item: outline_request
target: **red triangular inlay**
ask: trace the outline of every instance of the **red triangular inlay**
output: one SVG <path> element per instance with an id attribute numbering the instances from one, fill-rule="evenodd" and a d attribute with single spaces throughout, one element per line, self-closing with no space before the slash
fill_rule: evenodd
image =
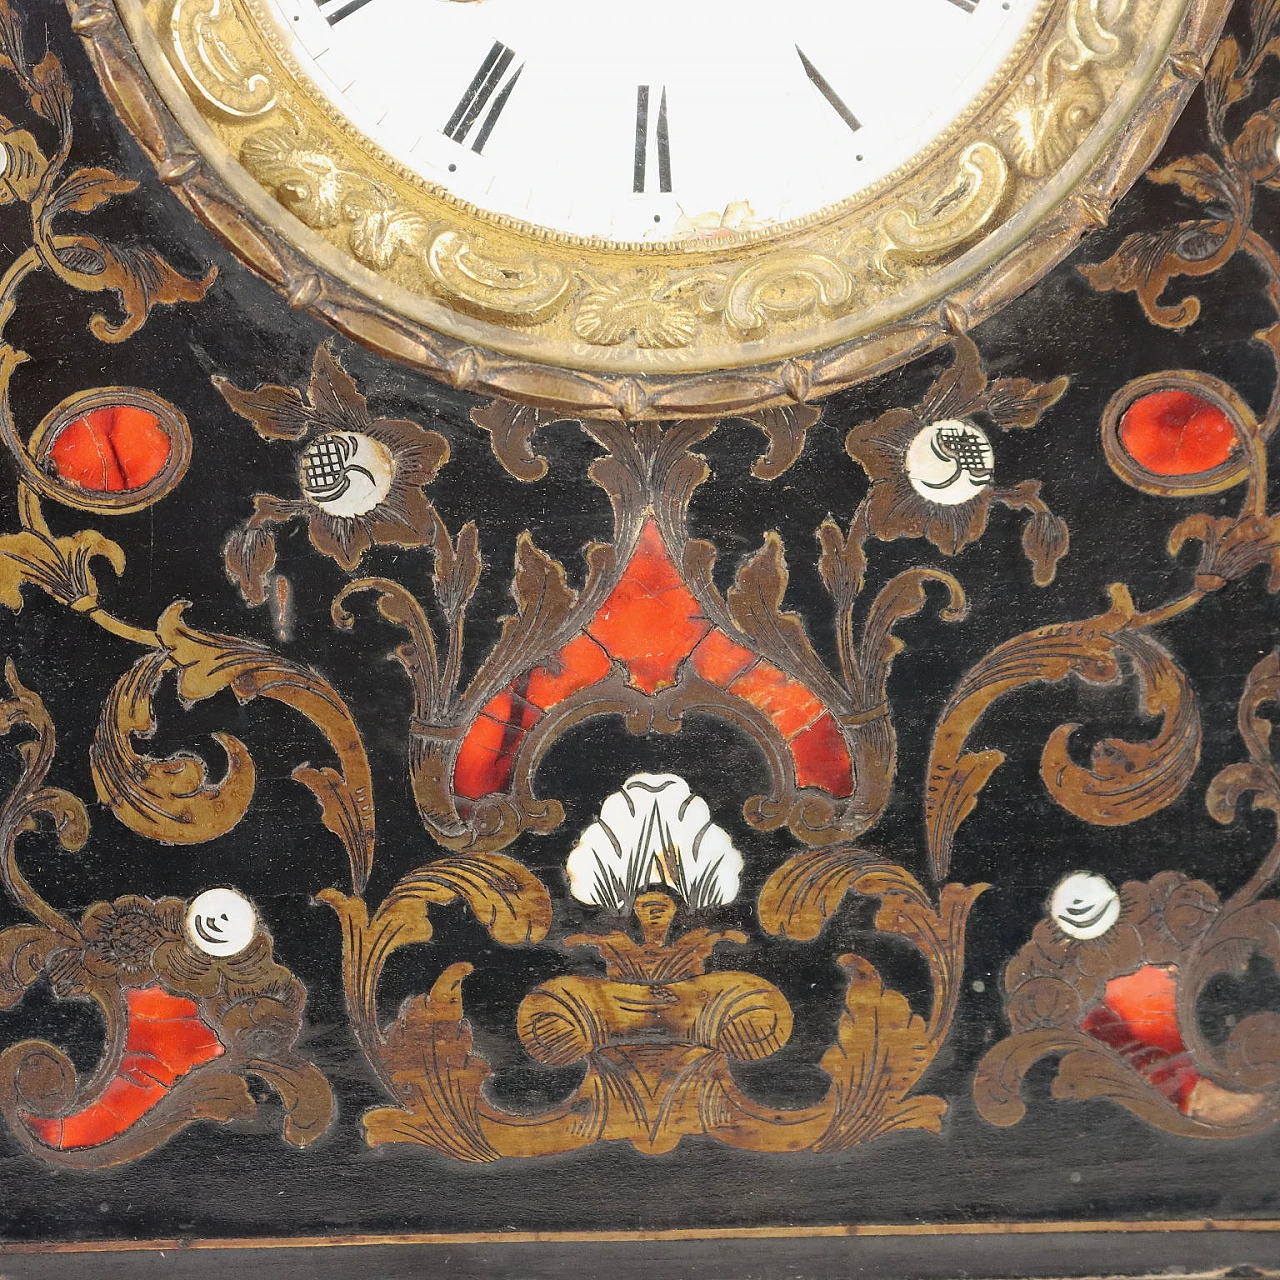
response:
<path id="1" fill-rule="evenodd" d="M 711 628 L 696 600 L 682 580 L 653 519 L 646 520 L 635 551 L 618 583 L 586 630 L 612 658 L 626 665 L 632 685 L 650 695 L 675 683 L 677 669 Z"/>
<path id="2" fill-rule="evenodd" d="M 632 685 L 649 696 L 674 685 L 681 665 L 688 659 L 697 676 L 749 704 L 769 720 L 787 742 L 799 787 L 817 787 L 838 798 L 851 794 L 852 768 L 848 750 L 833 716 L 807 687 L 711 626 L 680 574 L 652 517 L 645 522 L 634 551 L 614 589 L 584 631 L 551 658 L 493 697 L 470 727 L 459 750 L 453 777 L 456 794 L 470 801 L 507 787 L 515 759 L 526 734 L 542 714 L 563 700 L 607 677 L 611 662 L 622 664 Z"/>

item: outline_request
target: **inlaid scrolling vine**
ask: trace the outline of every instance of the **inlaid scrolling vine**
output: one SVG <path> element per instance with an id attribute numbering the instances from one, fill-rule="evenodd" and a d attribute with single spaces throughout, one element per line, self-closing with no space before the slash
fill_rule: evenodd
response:
<path id="1" fill-rule="evenodd" d="M 1246 883 L 1223 902 L 1209 885 L 1173 870 L 1116 888 L 1099 875 L 1080 877 L 1068 900 L 1050 900 L 1046 917 L 1004 973 L 1011 1035 L 987 1053 L 974 1080 L 979 1111 L 995 1124 L 1015 1124 L 1026 1111 L 1018 1090 L 1027 1071 L 1042 1057 L 1059 1059 L 1052 1092 L 1056 1098 L 1109 1097 L 1162 1129 L 1189 1136 L 1224 1137 L 1266 1129 L 1280 1116 L 1280 1017 L 1271 1010 L 1248 1011 L 1212 1037 L 1202 1023 L 1202 1000 L 1211 981 L 1227 973 L 1243 974 L 1254 958 L 1276 964 L 1280 902 L 1272 895 L 1280 865 L 1278 842 Z M 1036 679 L 1108 679 L 1125 659 L 1139 675 L 1145 711 L 1163 718 L 1158 736 L 1149 744 L 1102 743 L 1095 751 L 1092 780 L 1070 761 L 1065 746 L 1076 726 L 1061 726 L 1044 749 L 1041 777 L 1062 805 L 1093 822 L 1116 823 L 1138 819 L 1183 791 L 1200 744 L 1189 680 L 1149 634 L 1228 586 L 1264 571 L 1266 589 L 1280 592 L 1280 516 L 1268 510 L 1267 447 L 1280 423 L 1280 318 L 1255 335 L 1277 363 L 1271 400 L 1258 421 L 1231 388 L 1203 372 L 1180 370 L 1142 378 L 1117 393 L 1103 421 L 1103 445 L 1116 473 L 1145 492 L 1184 499 L 1242 485 L 1245 493 L 1237 515 L 1192 514 L 1170 530 L 1169 556 L 1199 544 L 1191 585 L 1161 605 L 1139 612 L 1122 584 L 1111 586 L 1112 608 L 1098 618 L 1021 635 L 986 657 L 950 699 L 935 739 L 928 807 L 934 865 L 945 870 L 955 830 L 1001 757 L 999 752 L 962 753 L 967 734 L 992 701 L 1010 689 Z M 1242 253 L 1261 277 L 1267 303 L 1280 317 L 1280 255 L 1254 223 L 1266 192 L 1280 189 L 1280 98 L 1260 105 L 1258 81 L 1268 59 L 1280 59 L 1280 4 L 1257 0 L 1249 8 L 1251 40 L 1222 39 L 1206 75 L 1204 99 L 1211 150 L 1175 160 L 1148 173 L 1148 180 L 1173 186 L 1197 208 L 1197 216 L 1162 230 L 1130 234 L 1107 261 L 1080 269 L 1094 288 L 1135 294 L 1149 321 L 1170 330 L 1194 325 L 1202 312 L 1198 296 L 1162 301 L 1175 279 L 1211 276 Z M 1129 403 L 1164 389 L 1216 401 L 1235 428 L 1234 448 L 1215 465 L 1188 477 L 1152 469 L 1126 453 L 1118 426 Z M 1220 823 L 1232 823 L 1245 797 L 1280 820 L 1280 782 L 1266 709 L 1280 703 L 1280 650 L 1262 658 L 1249 673 L 1239 704 L 1238 729 L 1250 759 L 1220 771 L 1205 795 L 1209 813 Z M 1084 929 L 1070 911 L 1104 913 Z M 1134 792 L 1134 774 L 1153 783 Z"/>
<path id="2" fill-rule="evenodd" d="M 102 1016 L 106 1038 L 98 1067 L 86 1080 L 61 1048 L 40 1039 L 9 1045 L 0 1056 L 0 1111 L 22 1147 L 54 1163 L 80 1169 L 128 1160 L 148 1152 L 194 1120 L 244 1118 L 257 1109 L 245 1077 L 255 1076 L 280 1095 L 286 1141 L 306 1146 L 331 1123 L 334 1098 L 324 1075 L 296 1050 L 306 990 L 272 955 L 272 942 L 246 898 L 233 894 L 239 937 L 192 931 L 207 903 L 129 895 L 91 905 L 76 922 L 43 898 L 18 867 L 18 841 L 50 826 L 62 848 L 75 853 L 90 839 L 88 813 L 79 798 L 45 783 L 55 754 L 55 728 L 38 695 L 24 687 L 11 660 L 0 718 L 4 733 L 22 732 L 20 777 L 0 809 L 0 883 L 13 904 L 33 921 L 0 932 L 0 1007 L 11 1007 L 43 978 L 58 998 L 92 1001 Z M 123 575 L 126 559 L 120 546 L 92 528 L 58 536 L 45 519 L 42 497 L 105 515 L 157 502 L 181 480 L 192 451 L 186 420 L 149 391 L 97 388 L 64 400 L 24 442 L 10 408 L 11 387 L 27 355 L 0 340 L 0 431 L 16 469 L 19 531 L 0 536 L 0 602 L 19 611 L 25 587 L 36 587 L 84 618 L 145 649 L 108 701 L 91 760 L 100 798 L 128 825 L 150 837 L 180 844 L 207 840 L 234 825 L 251 801 L 253 760 L 242 742 L 219 734 L 229 760 L 223 782 L 209 785 L 199 758 L 181 754 L 165 761 L 135 754 L 130 734 L 153 732 L 152 697 L 167 674 L 174 674 L 180 696 L 194 702 L 230 686 L 240 698 L 274 697 L 313 719 L 333 743 L 345 772 L 301 768 L 294 774 L 320 797 L 327 824 L 341 831 L 351 856 L 353 885 L 362 883 L 373 847 L 368 768 L 359 734 L 342 701 L 319 676 L 246 641 L 198 632 L 183 622 L 184 602 L 175 602 L 150 631 L 109 614 L 98 599 L 98 562 Z M 102 168 L 67 169 L 73 141 L 71 85 L 52 51 L 32 62 L 20 14 L 5 3 L 0 6 L 0 69 L 14 79 L 31 112 L 31 129 L 0 118 L 0 202 L 27 210 L 31 246 L 13 257 L 0 280 L 0 328 L 12 322 L 25 281 L 45 270 L 76 290 L 115 293 L 123 318 L 94 315 L 89 329 L 103 343 L 123 342 L 143 326 L 153 306 L 199 301 L 215 278 L 185 279 L 152 250 L 59 230 L 65 215 L 90 212 L 137 186 Z M 100 416 L 105 406 L 137 415 L 129 423 L 153 449 L 154 467 L 145 456 L 117 459 L 126 474 L 89 486 L 59 473 L 71 432 L 111 431 L 116 421 Z"/>
<path id="3" fill-rule="evenodd" d="M 1172 530 L 1171 554 L 1194 538 L 1203 548 L 1190 590 L 1144 612 L 1117 583 L 1105 613 L 1005 640 L 966 674 L 940 714 L 924 803 L 934 894 L 874 834 L 893 792 L 898 757 L 889 682 L 902 624 L 932 604 L 955 625 L 968 611 L 960 580 L 935 563 L 905 569 L 868 598 L 866 564 L 876 542 L 913 537 L 950 558 L 984 535 L 992 503 L 1025 513 L 1022 542 L 1034 583 L 1050 584 L 1070 538 L 1033 477 L 1006 483 L 999 435 L 1035 427 L 1068 391 L 1067 379 L 988 378 L 977 346 L 951 314 L 953 359 L 920 402 L 848 429 L 844 447 L 871 484 L 852 511 L 817 528 L 817 569 L 831 600 L 837 666 L 827 666 L 787 599 L 789 547 L 772 531 L 720 589 L 716 545 L 689 532 L 689 504 L 711 470 L 699 447 L 726 422 L 576 422 L 598 451 L 588 473 L 612 512 L 611 538 L 586 546 L 580 585 L 525 531 L 513 548 L 512 611 L 478 663 L 464 663 L 467 614 L 490 548 L 476 521 L 450 532 L 427 492 L 449 457 L 450 427 L 378 416 L 332 347 L 318 347 L 306 387 L 213 380 L 231 412 L 296 455 L 297 494 L 259 495 L 224 547 L 225 571 L 251 609 L 291 598 L 274 537 L 284 523 L 305 520 L 312 546 L 353 576 L 330 604 L 333 624 L 351 630 L 366 598 L 407 636 L 395 654 L 414 692 L 405 738 L 410 786 L 425 830 L 442 854 L 402 876 L 378 903 L 364 892 L 375 856 L 374 787 L 357 720 L 330 681 L 258 642 L 196 630 L 176 600 L 150 629 L 116 618 L 97 597 L 97 561 L 125 574 L 123 550 L 93 528 L 56 535 L 44 504 L 107 515 L 160 502 L 182 479 L 195 445 L 183 414 L 144 388 L 95 388 L 60 403 L 24 439 L 9 404 L 23 352 L 0 345 L 0 431 L 16 466 L 19 531 L 0 537 L 0 601 L 17 610 L 32 586 L 143 651 L 106 700 L 89 758 L 99 801 L 141 838 L 199 845 L 251 818 L 256 773 L 250 747 L 224 733 L 221 779 L 194 755 L 148 756 L 137 743 L 155 729 L 155 697 L 169 676 L 188 704 L 222 692 L 275 699 L 313 721 L 330 743 L 338 766 L 296 768 L 350 859 L 350 888 L 318 895 L 342 922 L 342 966 L 351 1025 L 389 1101 L 362 1119 L 369 1143 L 415 1143 L 467 1162 L 536 1156 L 618 1139 L 655 1155 L 699 1134 L 754 1151 L 839 1151 L 897 1128 L 941 1129 L 945 1100 L 917 1090 L 952 1028 L 969 910 L 985 886 L 945 882 L 958 830 L 1002 756 L 966 743 L 995 699 L 1037 681 L 1134 682 L 1158 729 L 1149 742 L 1104 741 L 1086 769 L 1066 750 L 1074 725 L 1056 730 L 1041 759 L 1048 794 L 1084 821 L 1123 825 L 1154 815 L 1186 790 L 1200 754 L 1197 700 L 1161 629 L 1205 597 L 1265 566 L 1280 590 L 1280 518 L 1268 512 L 1265 446 L 1280 419 L 1280 390 L 1260 422 L 1225 383 L 1185 369 L 1121 389 L 1103 424 L 1103 446 L 1117 474 L 1143 490 L 1182 497 L 1243 485 L 1238 516 L 1193 516 Z M 21 733 L 22 775 L 0 812 L 1 883 L 30 922 L 0 932 L 0 1002 L 13 1006 L 38 982 L 99 1008 L 107 1031 L 99 1068 L 84 1080 L 58 1046 L 27 1040 L 0 1054 L 0 1112 L 27 1151 L 78 1168 L 133 1159 L 197 1119 L 231 1120 L 254 1110 L 245 1076 L 261 1078 L 283 1099 L 285 1139 L 303 1146 L 332 1122 L 330 1086 L 295 1047 L 306 997 L 245 896 L 216 885 L 190 902 L 126 895 L 71 919 L 31 889 L 16 854 L 46 822 L 71 852 L 90 839 L 85 806 L 45 781 L 54 760 L 54 724 L 10 664 L 4 728 Z M 516 855 L 525 834 L 562 839 L 563 805 L 537 792 L 538 769 L 557 740 L 592 716 L 621 717 L 632 734 L 678 734 L 688 714 L 720 717 L 759 748 L 770 787 L 742 804 L 748 832 L 785 831 L 797 850 L 767 877 L 754 906 L 763 932 L 813 947 L 848 896 L 876 899 L 875 929 L 910 944 L 926 961 L 931 991 L 920 1011 L 858 954 L 833 957 L 847 978 L 834 1041 L 820 1059 L 832 1083 L 819 1102 L 791 1111 L 758 1104 L 736 1079 L 732 1064 L 769 1058 L 788 1042 L 794 1015 L 780 989 L 749 971 L 706 967 L 713 951 L 748 939 L 715 926 L 715 910 L 738 897 L 745 858 L 706 803 L 672 773 L 623 778 L 564 859 L 570 895 L 596 913 L 602 930 L 565 938 L 563 948 L 595 950 L 606 970 L 547 981 L 524 996 L 514 1030 L 534 1061 L 586 1070 L 573 1094 L 539 1114 L 516 1114 L 496 1105 L 463 1008 L 468 963 L 450 964 L 388 1022 L 377 992 L 390 955 L 432 942 L 431 912 L 462 902 L 501 945 L 545 946 L 559 906 L 550 887 Z M 1007 976 L 1013 1036 L 990 1052 L 976 1080 L 980 1110 L 997 1124 L 1018 1119 L 1017 1081 L 1037 1056 L 1060 1053 L 1059 1095 L 1107 1094 L 1175 1132 L 1222 1137 L 1272 1124 L 1280 1094 L 1274 1014 L 1248 1016 L 1218 1045 L 1196 1030 L 1198 998 L 1212 975 L 1273 951 L 1275 851 L 1227 903 L 1174 871 L 1115 891 L 1097 876 L 1070 877 Z M 8 201 L 30 209 L 31 244 L 0 279 L 0 322 L 13 319 L 24 280 L 45 269 L 75 289 L 116 292 L 125 318 L 90 325 L 106 343 L 130 337 L 153 305 L 199 301 L 214 279 L 186 280 L 150 251 L 54 230 L 61 214 L 86 213 L 133 187 L 103 168 L 65 172 L 72 142 L 68 84 L 53 54 L 31 64 L 18 15 L 0 2 L 0 65 L 26 93 L 35 132 L 0 120 Z M 1280 50 L 1280 6 L 1261 0 L 1250 51 L 1224 41 L 1207 77 L 1211 132 L 1219 151 L 1152 172 L 1206 207 L 1207 217 L 1152 240 L 1132 239 L 1088 277 L 1096 287 L 1134 291 L 1157 323 L 1193 323 L 1196 306 L 1162 307 L 1158 297 L 1174 275 L 1204 275 L 1241 250 L 1259 263 L 1280 312 L 1280 258 L 1250 222 L 1256 185 L 1274 185 L 1279 114 L 1272 103 L 1226 142 L 1227 111 L 1247 99 L 1262 61 Z M 1240 724 L 1251 762 L 1225 771 L 1210 790 L 1211 812 L 1228 822 L 1242 794 L 1280 813 L 1280 791 L 1262 708 L 1280 697 L 1275 656 L 1258 664 L 1243 695 Z M 1229 439 L 1212 465 L 1160 470 L 1134 441 L 1153 397 L 1174 393 L 1214 410 Z M 551 470 L 533 442 L 556 414 L 494 401 L 471 415 L 512 477 L 536 485 Z M 159 461 L 112 480 L 74 469 L 76 433 L 96 442 L 143 420 Z M 775 481 L 799 459 L 819 411 L 804 405 L 754 415 L 767 445 L 752 474 Z M 417 548 L 432 567 L 432 597 L 424 602 L 397 578 L 358 576 L 375 544 Z M 1160 1038 L 1136 1045 L 1125 1013 L 1133 999 L 1173 1002 Z M 1081 31 L 1081 65 L 1100 55 L 1099 31 Z M 1280 325 L 1266 340 L 1280 366 Z"/>

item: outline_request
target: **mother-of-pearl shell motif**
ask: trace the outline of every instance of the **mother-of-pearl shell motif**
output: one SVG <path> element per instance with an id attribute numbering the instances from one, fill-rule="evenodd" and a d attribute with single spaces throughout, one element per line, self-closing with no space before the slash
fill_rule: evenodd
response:
<path id="1" fill-rule="evenodd" d="M 602 804 L 599 819 L 585 830 L 566 861 L 571 893 L 582 902 L 623 911 L 646 886 L 663 885 L 693 908 L 730 903 L 737 895 L 743 859 L 724 830 L 712 822 L 706 801 L 693 794 L 687 782 L 674 774 L 634 774 Z"/>
<path id="2" fill-rule="evenodd" d="M 253 939 L 258 927 L 256 911 L 251 902 L 236 890 L 228 888 L 213 888 L 200 893 L 189 905 L 185 918 L 185 930 L 191 945 L 206 955 L 221 958 L 231 957 L 243 951 Z"/>

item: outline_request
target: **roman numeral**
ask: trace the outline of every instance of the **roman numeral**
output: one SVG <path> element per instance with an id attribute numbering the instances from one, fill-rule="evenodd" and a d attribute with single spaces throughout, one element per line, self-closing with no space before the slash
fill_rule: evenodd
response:
<path id="1" fill-rule="evenodd" d="M 979 0 L 949 0 L 950 3 L 968 13 L 972 13 L 976 11 L 978 7 Z"/>
<path id="2" fill-rule="evenodd" d="M 523 70 L 523 62 L 511 69 L 515 58 L 514 51 L 501 42 L 495 41 L 443 129 L 445 136 L 462 145 L 469 145 L 474 152 L 481 153 Z"/>
<path id="3" fill-rule="evenodd" d="M 861 123 L 807 56 L 797 44 L 796 51 L 810 81 L 851 130 L 855 132 L 861 128 Z"/>
<path id="4" fill-rule="evenodd" d="M 651 85 L 637 85 L 633 187 L 634 192 L 643 194 L 648 188 L 648 159 L 651 132 L 656 153 L 658 185 L 660 192 L 669 193 L 672 189 L 666 91 L 664 85 L 661 89 L 656 116 L 651 130 Z"/>
<path id="5" fill-rule="evenodd" d="M 318 0 L 318 8 L 330 26 L 334 26 L 347 17 L 363 8 L 370 0 Z"/>

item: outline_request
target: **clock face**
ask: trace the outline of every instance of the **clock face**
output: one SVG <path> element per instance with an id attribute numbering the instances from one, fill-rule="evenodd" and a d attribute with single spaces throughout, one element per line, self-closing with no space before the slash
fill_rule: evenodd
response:
<path id="1" fill-rule="evenodd" d="M 1154 152 L 1199 78 L 1229 0 L 747 0 L 650 0 L 618 14 L 593 0 L 110 0 L 121 24 L 92 38 L 106 60 L 129 67 L 128 82 L 103 81 L 177 193 L 266 278 L 348 334 L 460 386 L 561 411 L 657 420 L 784 409 L 883 371 L 973 325 L 1031 284 L 1097 226 Z M 915 479 L 931 494 L 954 471 L 954 441 L 921 441 Z M 162 103 L 178 133 L 155 136 Z"/>
<path id="2" fill-rule="evenodd" d="M 731 0 L 646 0 L 641 21 L 624 23 L 593 0 L 266 0 L 295 58 L 335 110 L 404 166 L 473 206 L 574 236 L 616 242 L 714 239 L 805 220 L 883 180 L 961 120 L 1046 8 L 1045 0 L 801 0 L 744 6 Z"/>

